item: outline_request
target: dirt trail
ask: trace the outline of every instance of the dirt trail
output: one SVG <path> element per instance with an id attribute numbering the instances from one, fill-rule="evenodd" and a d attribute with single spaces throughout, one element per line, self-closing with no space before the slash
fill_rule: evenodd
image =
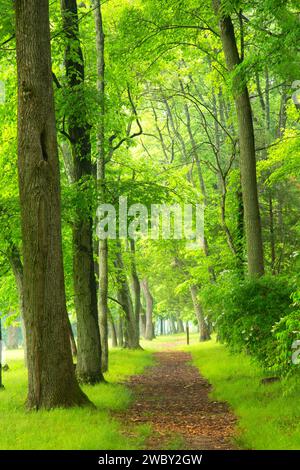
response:
<path id="1" fill-rule="evenodd" d="M 171 446 L 176 449 L 202 450 L 233 449 L 232 439 L 234 432 L 235 418 L 228 408 L 227 403 L 212 401 L 207 397 L 211 387 L 206 380 L 199 374 L 198 369 L 190 364 L 191 354 L 180 351 L 155 352 L 156 364 L 145 371 L 144 375 L 134 376 L 125 384 L 133 391 L 135 399 L 131 407 L 122 418 L 127 424 L 151 424 L 154 431 L 146 445 L 146 449 L 167 449 Z"/>

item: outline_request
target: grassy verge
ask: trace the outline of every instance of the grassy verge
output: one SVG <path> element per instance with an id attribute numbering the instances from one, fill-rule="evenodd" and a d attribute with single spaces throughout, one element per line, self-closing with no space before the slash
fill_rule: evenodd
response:
<path id="1" fill-rule="evenodd" d="M 8 359 L 10 370 L 3 374 L 3 382 L 6 390 L 0 391 L 0 449 L 103 449 L 111 450 L 116 449 L 136 449 L 141 447 L 149 431 L 144 427 L 139 427 L 129 436 L 124 434 L 121 424 L 110 416 L 110 411 L 119 411 L 127 408 L 131 399 L 129 390 L 124 386 L 117 384 L 130 375 L 142 373 L 145 367 L 153 362 L 151 353 L 143 351 L 112 350 L 110 361 L 110 372 L 105 376 L 109 383 L 95 386 L 85 386 L 84 390 L 98 408 L 94 410 L 76 408 L 68 410 L 61 409 L 51 411 L 25 412 L 24 405 L 26 397 L 26 372 L 21 359 Z"/>
<path id="2" fill-rule="evenodd" d="M 231 355 L 225 346 L 217 344 L 213 341 L 201 344 L 193 345 L 189 348 L 192 354 L 194 363 L 199 369 L 202 375 L 206 377 L 213 386 L 214 390 L 212 394 L 213 398 L 225 401 L 230 404 L 238 418 L 237 444 L 242 448 L 260 450 L 272 449 L 277 450 L 286 449 L 290 450 L 300 449 L 300 379 L 292 378 L 283 383 L 279 382 L 264 385 L 259 382 L 264 375 L 261 369 L 252 363 L 249 358 L 243 355 Z"/>

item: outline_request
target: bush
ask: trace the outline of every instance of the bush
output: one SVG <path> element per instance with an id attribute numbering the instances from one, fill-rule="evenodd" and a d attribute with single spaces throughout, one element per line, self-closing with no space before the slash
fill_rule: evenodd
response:
<path id="1" fill-rule="evenodd" d="M 270 368 L 283 369 L 291 365 L 292 342 L 294 338 L 291 331 L 300 326 L 297 322 L 297 314 L 296 309 L 291 300 L 292 290 L 286 279 L 280 277 L 266 276 L 256 279 L 248 279 L 244 280 L 224 274 L 214 288 L 203 290 L 203 300 L 212 317 L 219 340 L 226 343 L 232 351 L 239 352 L 243 351 L 249 354 L 265 367 Z"/>
<path id="2" fill-rule="evenodd" d="M 296 292 L 293 296 L 293 307 L 297 309 L 294 310 L 289 314 L 285 316 L 273 326 L 273 334 L 276 340 L 276 350 L 274 356 L 273 367 L 285 374 L 293 372 L 300 369 L 300 365 L 292 362 L 292 354 L 295 352 L 295 342 L 300 340 L 300 292 Z M 299 349 L 298 345 L 297 349 Z"/>

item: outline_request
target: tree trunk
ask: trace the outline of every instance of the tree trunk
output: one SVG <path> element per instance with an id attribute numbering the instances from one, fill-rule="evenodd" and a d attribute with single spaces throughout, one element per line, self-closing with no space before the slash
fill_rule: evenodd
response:
<path id="1" fill-rule="evenodd" d="M 23 339 L 24 361 L 26 367 L 27 365 L 27 354 L 26 335 L 24 319 L 24 303 L 23 280 L 23 267 L 19 251 L 16 245 L 12 244 L 9 255 L 9 259 L 10 263 L 14 276 L 18 292 L 19 301 L 20 317 L 21 327 Z"/>
<path id="2" fill-rule="evenodd" d="M 98 187 L 101 203 L 104 204 L 106 199 L 105 176 L 106 157 L 105 152 L 105 127 L 104 123 L 105 111 L 105 66 L 104 57 L 105 39 L 103 27 L 101 4 L 99 0 L 92 0 L 92 4 L 94 12 L 96 39 L 97 63 L 97 86 L 99 101 L 100 116 L 99 117 L 100 121 L 97 136 L 97 151 L 98 155 L 97 162 L 97 177 Z M 107 238 L 99 241 L 99 284 L 98 305 L 100 332 L 102 349 L 101 362 L 103 371 L 108 370 L 108 245 Z"/>
<path id="3" fill-rule="evenodd" d="M 134 240 L 130 240 L 131 258 L 131 274 L 132 286 L 134 305 L 135 327 L 137 337 L 136 339 L 139 344 L 140 330 L 140 320 L 141 298 L 141 288 L 139 278 L 137 272 L 135 257 L 135 244 Z"/>
<path id="4" fill-rule="evenodd" d="M 152 340 L 153 338 L 153 322 L 152 318 L 153 314 L 153 298 L 150 291 L 148 282 L 147 278 L 142 281 L 142 287 L 146 303 L 146 318 L 145 339 L 148 340 Z"/>
<path id="5" fill-rule="evenodd" d="M 68 332 L 68 324 L 65 294 L 61 232 L 60 182 L 52 82 L 49 17 L 49 2 L 45 0 L 16 0 L 16 34 L 18 77 L 18 165 L 24 268 L 23 278 L 24 292 L 24 318 L 26 330 L 28 369 L 28 407 L 36 409 L 43 408 L 67 407 L 91 403 L 80 389 L 75 377 Z"/>
<path id="6" fill-rule="evenodd" d="M 176 334 L 177 332 L 177 330 L 174 318 L 172 315 L 170 318 L 170 326 L 171 334 Z"/>
<path id="7" fill-rule="evenodd" d="M 270 243 L 271 264 L 271 271 L 274 276 L 275 274 L 276 255 L 275 240 L 274 217 L 273 200 L 271 190 L 269 192 L 269 223 Z"/>
<path id="8" fill-rule="evenodd" d="M 68 317 L 69 332 L 69 336 L 71 347 L 72 357 L 77 357 L 78 354 L 77 347 L 73 331 L 71 323 L 69 318 Z M 77 368 L 77 365 L 76 366 Z"/>
<path id="9" fill-rule="evenodd" d="M 236 193 L 237 201 L 238 205 L 237 220 L 237 232 L 236 239 L 237 259 L 237 265 L 239 273 L 243 278 L 244 274 L 244 213 L 243 198 L 240 186 Z"/>
<path id="10" fill-rule="evenodd" d="M 285 83 L 282 87 L 282 91 L 280 104 L 279 117 L 278 122 L 278 126 L 276 130 L 276 136 L 277 138 L 281 138 L 283 137 L 286 125 L 287 117 L 287 107 L 288 95 L 287 91 L 288 87 Z"/>
<path id="11" fill-rule="evenodd" d="M 140 330 L 141 336 L 145 337 L 146 325 L 146 316 L 144 312 L 143 310 L 143 312 L 140 316 Z"/>
<path id="12" fill-rule="evenodd" d="M 110 326 L 112 342 L 112 347 L 114 348 L 118 347 L 118 343 L 117 332 L 114 320 L 112 315 L 109 310 L 109 312 L 108 313 Z"/>
<path id="13" fill-rule="evenodd" d="M 164 320 L 162 317 L 160 320 L 160 335 L 164 335 L 165 333 L 164 324 Z"/>
<path id="14" fill-rule="evenodd" d="M 73 276 L 75 300 L 75 307 L 77 318 L 77 330 L 78 352 L 76 372 L 79 382 L 94 384 L 103 380 L 101 369 L 101 351 L 97 304 L 96 283 L 93 255 L 93 226 L 91 214 L 78 205 L 75 209 L 76 213 L 73 225 Z M 77 190 L 81 192 L 83 197 L 87 197 L 81 185 L 86 183 L 86 179 L 92 177 L 91 148 L 89 126 L 85 110 L 83 86 L 84 82 L 84 66 L 82 49 L 80 45 L 77 4 L 76 0 L 61 0 L 61 8 L 65 38 L 65 62 L 67 81 L 70 91 L 82 105 L 80 109 L 80 118 L 77 111 L 68 113 L 68 132 L 72 147 L 73 173 Z"/>
<path id="15" fill-rule="evenodd" d="M 75 306 L 77 319 L 78 346 L 78 352 L 77 375 L 81 382 L 93 384 L 100 382 L 103 378 L 101 371 L 101 350 L 98 318 L 96 288 L 96 284 L 94 269 L 92 243 L 92 219 L 88 220 L 77 220 L 73 226 L 73 271 L 75 302 Z"/>
<path id="16" fill-rule="evenodd" d="M 125 314 L 125 327 L 124 331 L 125 343 L 125 347 L 132 349 L 140 349 L 139 340 L 139 336 L 136 332 L 136 324 L 134 310 L 131 297 L 130 292 L 129 286 L 124 272 L 124 268 L 121 251 L 120 243 L 118 243 L 118 250 L 116 256 L 115 262 L 115 266 L 117 270 L 117 297 L 118 301 L 122 306 L 123 310 Z"/>
<path id="17" fill-rule="evenodd" d="M 124 347 L 131 349 L 140 349 L 139 343 L 136 342 L 136 337 L 134 315 L 133 308 L 131 299 L 130 294 L 129 287 L 126 281 L 121 281 L 121 285 L 119 286 L 118 293 L 118 299 L 120 303 L 122 303 L 123 310 L 125 313 L 124 341 Z"/>
<path id="18" fill-rule="evenodd" d="M 190 339 L 189 326 L 189 322 L 186 322 L 186 342 L 188 346 L 190 343 Z"/>
<path id="19" fill-rule="evenodd" d="M 184 326 L 183 322 L 179 317 L 177 320 L 177 329 L 178 333 L 184 333 Z"/>
<path id="20" fill-rule="evenodd" d="M 123 323 L 123 319 L 121 315 L 119 315 L 119 317 L 117 325 L 117 334 L 118 346 L 122 348 L 123 346 L 124 348 L 124 338 Z"/>
<path id="21" fill-rule="evenodd" d="M 99 286 L 98 301 L 99 321 L 101 341 L 102 350 L 101 359 L 102 369 L 104 372 L 108 370 L 109 363 L 108 334 L 108 245 L 107 240 L 99 240 Z"/>
<path id="22" fill-rule="evenodd" d="M 234 79 L 234 97 L 239 129 L 240 157 L 241 181 L 243 198 L 245 221 L 245 231 L 247 243 L 248 271 L 250 276 L 260 276 L 264 274 L 263 246 L 262 241 L 260 213 L 259 209 L 256 172 L 255 141 L 251 106 L 247 87 L 237 75 Z M 237 47 L 233 24 L 230 16 L 221 13 L 219 24 L 222 44 L 226 62 L 229 71 L 234 70 L 241 62 Z M 219 15 L 221 10 L 221 4 L 220 0 L 213 0 L 213 4 L 216 15 Z"/>
<path id="23" fill-rule="evenodd" d="M 209 340 L 210 338 L 209 328 L 204 318 L 202 307 L 198 299 L 198 291 L 197 287 L 194 285 L 190 287 L 190 289 L 191 295 L 197 320 L 198 321 L 199 331 L 199 341 L 201 342 Z"/>

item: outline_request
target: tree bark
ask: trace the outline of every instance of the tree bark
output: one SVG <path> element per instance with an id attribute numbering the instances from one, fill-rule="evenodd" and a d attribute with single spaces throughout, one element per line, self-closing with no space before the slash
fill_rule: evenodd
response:
<path id="1" fill-rule="evenodd" d="M 202 307 L 198 299 L 198 291 L 197 286 L 193 285 L 190 288 L 191 295 L 197 320 L 198 321 L 199 331 L 199 341 L 201 342 L 209 340 L 210 338 L 209 328 L 204 318 L 203 311 Z"/>
<path id="2" fill-rule="evenodd" d="M 77 325 L 78 354 L 76 372 L 79 382 L 94 384 L 104 380 L 101 370 L 101 349 L 98 317 L 96 283 L 93 254 L 93 228 L 92 215 L 79 205 L 75 207 L 76 213 L 72 229 L 73 233 L 73 276 Z M 77 0 L 61 0 L 61 8 L 65 38 L 65 62 L 67 81 L 70 91 L 82 104 L 80 114 L 71 110 L 68 115 L 68 133 L 71 142 L 74 180 L 77 189 L 85 197 L 83 183 L 92 176 L 91 149 L 89 125 L 85 110 L 83 85 L 85 81 L 83 55 L 79 38 Z"/>
<path id="3" fill-rule="evenodd" d="M 117 332 L 114 320 L 112 315 L 110 311 L 108 312 L 110 327 L 112 343 L 112 347 L 114 348 L 118 347 L 118 343 Z"/>
<path id="4" fill-rule="evenodd" d="M 140 330 L 141 336 L 145 337 L 146 323 L 146 317 L 144 308 L 141 305 L 140 325 Z"/>
<path id="5" fill-rule="evenodd" d="M 80 389 L 75 377 L 68 332 L 68 324 L 65 294 L 61 232 L 61 212 L 59 167 L 52 82 L 49 19 L 49 2 L 45 0 L 16 0 L 16 35 L 18 78 L 18 167 L 23 249 L 24 318 L 26 330 L 28 369 L 28 392 L 27 403 L 29 408 L 40 409 L 90 404 L 89 400 Z"/>
<path id="6" fill-rule="evenodd" d="M 238 207 L 237 218 L 237 225 L 236 223 L 237 229 L 236 241 L 237 259 L 237 266 L 242 278 L 244 275 L 244 209 L 242 192 L 240 186 L 236 192 L 237 203 Z"/>
<path id="7" fill-rule="evenodd" d="M 264 274 L 263 244 L 262 239 L 260 213 L 258 201 L 258 196 L 256 172 L 256 167 L 255 144 L 253 122 L 251 106 L 247 87 L 237 74 L 234 80 L 234 98 L 237 115 L 239 129 L 240 159 L 241 179 L 245 220 L 245 231 L 247 243 L 248 272 L 250 276 L 260 276 Z M 219 18 L 220 32 L 224 55 L 229 71 L 234 70 L 241 62 L 237 47 L 233 24 L 230 16 L 222 13 L 220 0 L 213 0 L 213 6 L 216 14 Z"/>
<path id="8" fill-rule="evenodd" d="M 164 321 L 164 320 L 162 317 L 160 320 L 160 334 L 163 335 L 165 334 Z"/>
<path id="9" fill-rule="evenodd" d="M 274 218 L 273 199 L 272 194 L 270 189 L 269 192 L 269 224 L 270 244 L 271 264 L 271 271 L 274 276 L 275 274 L 276 256 L 275 239 Z"/>
<path id="10" fill-rule="evenodd" d="M 153 298 L 150 291 L 149 284 L 147 279 L 143 279 L 142 283 L 141 283 L 146 303 L 146 320 L 145 335 L 145 339 L 148 340 L 152 340 L 153 338 Z"/>
<path id="11" fill-rule="evenodd" d="M 20 317 L 21 327 L 23 339 L 24 361 L 26 367 L 27 365 L 27 354 L 26 335 L 24 319 L 24 303 L 23 270 L 23 266 L 20 254 L 18 249 L 16 245 L 12 244 L 10 248 L 9 257 L 10 264 L 13 272 L 17 288 L 19 301 Z"/>
<path id="12" fill-rule="evenodd" d="M 139 344 L 140 330 L 140 321 L 141 299 L 141 288 L 136 266 L 135 253 L 135 242 L 131 238 L 130 242 L 131 256 L 131 274 L 132 286 L 134 305 L 135 327 L 137 337 L 137 341 Z"/>
<path id="13" fill-rule="evenodd" d="M 68 317 L 69 332 L 69 336 L 71 347 L 72 357 L 77 357 L 78 355 L 77 347 L 74 335 L 72 326 L 69 318 Z M 76 366 L 77 368 L 77 365 Z"/>
<path id="14" fill-rule="evenodd" d="M 286 84 L 285 83 L 282 87 L 282 91 L 280 103 L 279 117 L 278 122 L 278 126 L 276 130 L 276 136 L 277 138 L 281 138 L 283 137 L 287 119 L 287 105 L 288 97 L 287 88 L 288 88 Z"/>
<path id="15" fill-rule="evenodd" d="M 140 349 L 139 336 L 136 332 L 136 324 L 134 310 L 129 287 L 124 271 L 124 267 L 123 262 L 121 251 L 121 247 L 119 246 L 116 254 L 115 265 L 117 272 L 117 297 L 118 301 L 122 307 L 125 314 L 125 325 L 124 332 L 125 342 L 124 346 L 130 349 Z"/>
<path id="16" fill-rule="evenodd" d="M 119 315 L 117 326 L 117 334 L 118 346 L 122 348 L 123 346 L 124 348 L 124 336 L 123 323 L 123 319 L 121 315 Z"/>
<path id="17" fill-rule="evenodd" d="M 182 319 L 178 318 L 177 321 L 177 329 L 178 333 L 184 333 L 184 325 Z"/>
<path id="18" fill-rule="evenodd" d="M 176 334 L 177 332 L 177 330 L 174 317 L 172 315 L 170 318 L 170 324 L 171 334 Z"/>
<path id="19" fill-rule="evenodd" d="M 97 151 L 98 155 L 97 162 L 97 178 L 99 195 L 102 203 L 105 203 L 106 198 L 105 177 L 106 164 L 105 143 L 105 127 L 104 123 L 105 111 L 105 63 L 104 59 L 105 41 L 103 26 L 101 4 L 99 0 L 92 0 L 92 4 L 94 12 L 96 39 L 97 65 L 97 86 L 99 101 L 100 114 L 99 118 L 100 120 L 97 135 Z M 99 282 L 98 305 L 100 331 L 102 350 L 101 358 L 102 370 L 107 372 L 108 368 L 108 278 L 108 245 L 107 238 L 99 241 Z"/>
<path id="20" fill-rule="evenodd" d="M 108 334 L 108 245 L 107 240 L 99 240 L 99 286 L 98 301 L 99 321 L 101 341 L 102 348 L 101 361 L 102 369 L 104 372 L 108 370 L 109 364 Z"/>

